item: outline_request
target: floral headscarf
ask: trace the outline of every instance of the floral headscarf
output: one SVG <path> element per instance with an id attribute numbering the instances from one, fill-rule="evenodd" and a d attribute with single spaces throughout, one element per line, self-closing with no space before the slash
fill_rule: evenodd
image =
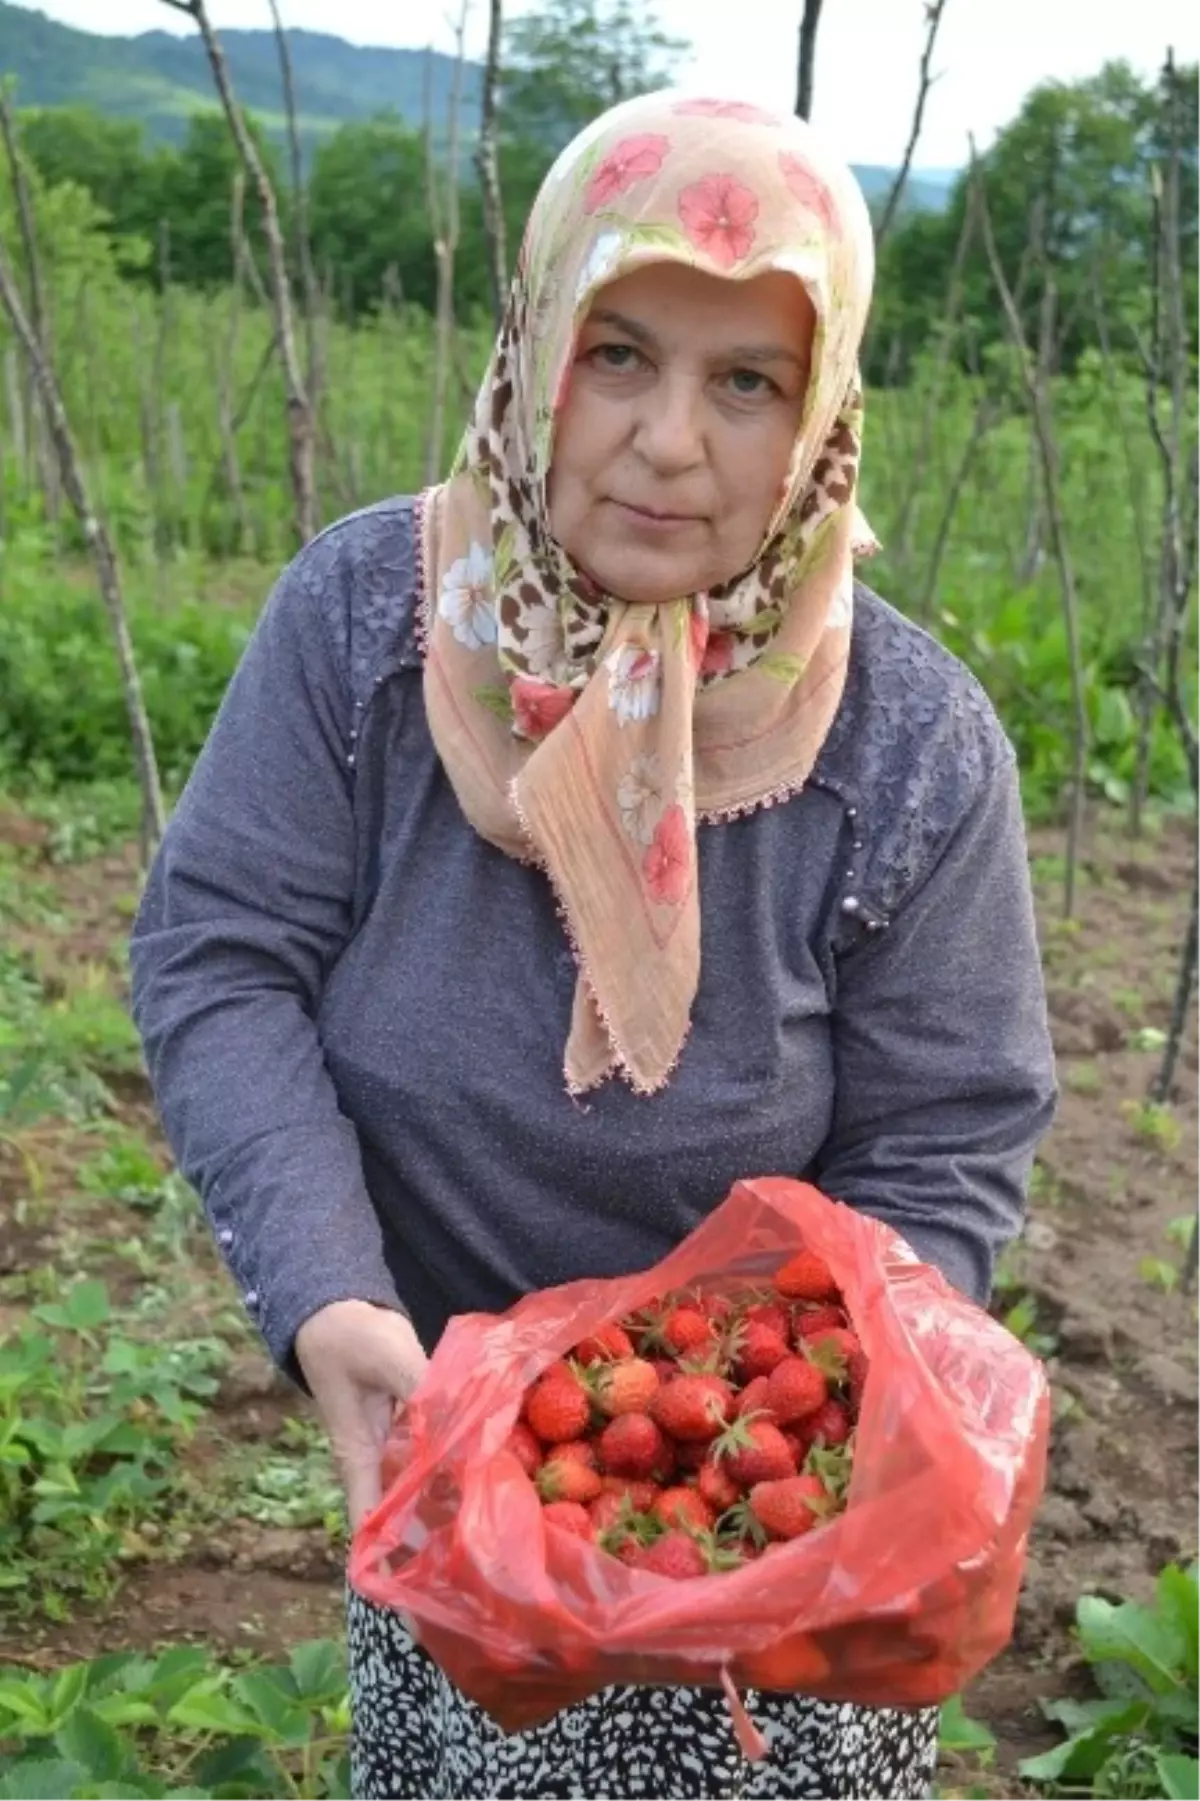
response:
<path id="1" fill-rule="evenodd" d="M 468 821 L 492 844 L 548 873 L 581 970 L 564 1064 L 568 1090 L 581 1094 L 615 1071 L 642 1095 L 666 1084 L 687 1037 L 701 967 L 696 828 L 784 799 L 802 787 L 835 715 L 844 685 L 851 629 L 853 554 L 874 548 L 855 503 L 862 412 L 856 361 L 870 298 L 874 252 L 868 214 L 853 175 L 804 122 L 745 104 L 663 92 L 624 103 L 595 120 L 558 158 L 535 202 L 502 328 L 452 478 L 422 497 L 427 713 L 435 745 Z M 732 281 L 785 270 L 803 282 L 817 314 L 810 381 L 785 486 L 753 566 L 725 585 L 659 605 L 632 605 L 597 591 L 549 535 L 547 489 L 556 410 L 572 365 L 576 335 L 599 287 L 649 262 L 681 262 Z"/>

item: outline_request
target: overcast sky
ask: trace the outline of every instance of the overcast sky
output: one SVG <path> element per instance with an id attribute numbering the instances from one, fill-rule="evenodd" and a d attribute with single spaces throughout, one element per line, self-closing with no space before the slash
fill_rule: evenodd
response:
<path id="1" fill-rule="evenodd" d="M 1200 30 L 1197 0 L 963 0 L 948 0 L 934 60 L 939 79 L 930 96 L 916 163 L 925 167 L 953 167 L 965 160 L 967 132 L 973 131 L 981 147 L 1013 116 L 1029 88 L 1048 79 L 1072 80 L 1094 73 L 1106 59 L 1122 57 L 1146 73 L 1156 68 L 1169 44 L 1181 61 L 1196 59 Z M 902 153 L 912 112 L 923 34 L 924 0 L 826 0 L 817 46 L 814 121 L 833 134 L 846 157 L 858 163 L 895 163 Z M 708 90 L 790 109 L 794 100 L 797 28 L 802 0 L 659 0 L 654 9 L 666 30 L 691 42 L 695 56 L 681 78 Z M 286 24 L 335 34 L 361 45 L 453 47 L 448 17 L 460 0 L 279 0 Z M 95 32 L 129 34 L 156 28 L 185 32 L 193 29 L 183 16 L 158 0 L 43 0 L 38 9 L 64 22 Z M 270 26 L 268 0 L 209 0 L 210 14 L 218 27 Z M 470 0 L 468 52 L 481 53 L 486 30 L 487 0 Z M 513 14 L 529 9 L 529 0 L 508 0 Z"/>

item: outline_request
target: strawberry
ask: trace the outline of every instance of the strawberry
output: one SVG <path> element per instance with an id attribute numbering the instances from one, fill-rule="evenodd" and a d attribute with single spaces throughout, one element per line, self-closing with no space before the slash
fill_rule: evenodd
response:
<path id="1" fill-rule="evenodd" d="M 661 1492 L 654 1503 L 652 1514 L 669 1527 L 680 1527 L 693 1530 L 710 1530 L 715 1523 L 715 1513 L 696 1489 L 684 1487 L 672 1487 Z"/>
<path id="2" fill-rule="evenodd" d="M 624 1530 L 631 1518 L 633 1511 L 627 1494 L 606 1490 L 590 1506 L 589 1513 L 595 1535 L 598 1540 Z"/>
<path id="3" fill-rule="evenodd" d="M 672 1529 L 651 1544 L 643 1547 L 631 1560 L 633 1567 L 677 1580 L 683 1580 L 708 1574 L 709 1562 L 701 1545 L 684 1531 Z"/>
<path id="4" fill-rule="evenodd" d="M 685 1375 L 680 1375 L 657 1392 L 649 1408 L 651 1416 L 671 1438 L 686 1442 L 710 1442 L 728 1421 L 733 1404 L 733 1392 L 729 1384 L 715 1375 Z"/>
<path id="5" fill-rule="evenodd" d="M 808 1421 L 802 1421 L 793 1426 L 781 1428 L 783 1436 L 792 1450 L 795 1471 L 802 1470 L 812 1442 L 808 1432 Z"/>
<path id="6" fill-rule="evenodd" d="M 852 1429 L 849 1415 L 844 1405 L 838 1401 L 830 1399 L 803 1421 L 805 1433 L 811 1442 L 820 1441 L 825 1447 L 836 1447 L 845 1444 Z"/>
<path id="7" fill-rule="evenodd" d="M 764 1375 L 755 1378 L 747 1384 L 738 1396 L 735 1406 L 735 1416 L 743 1417 L 749 1414 L 766 1411 L 769 1407 L 768 1394 L 768 1377 Z"/>
<path id="8" fill-rule="evenodd" d="M 541 1444 L 526 1424 L 519 1422 L 512 1429 L 506 1446 L 517 1459 L 528 1476 L 533 1477 L 540 1466 L 543 1454 Z"/>
<path id="9" fill-rule="evenodd" d="M 787 1540 L 799 1537 L 811 1530 L 833 1511 L 834 1502 L 818 1476 L 807 1474 L 779 1480 L 761 1482 L 750 1488 L 749 1507 L 757 1520 L 773 1538 Z"/>
<path id="10" fill-rule="evenodd" d="M 845 1322 L 845 1315 L 840 1307 L 830 1304 L 820 1304 L 797 1310 L 794 1317 L 794 1330 L 797 1340 L 801 1340 L 828 1329 L 842 1327 Z"/>
<path id="11" fill-rule="evenodd" d="M 543 1517 L 546 1522 L 560 1527 L 583 1539 L 592 1540 L 596 1534 L 593 1521 L 586 1507 L 574 1501 L 554 1501 L 543 1508 Z"/>
<path id="12" fill-rule="evenodd" d="M 658 1375 L 660 1385 L 665 1384 L 679 1374 L 679 1365 L 674 1358 L 659 1356 L 650 1356 L 646 1360 Z"/>
<path id="13" fill-rule="evenodd" d="M 658 1484 L 650 1480 L 640 1480 L 606 1474 L 602 1479 L 603 1492 L 617 1496 L 627 1501 L 630 1509 L 634 1512 L 642 1514 L 651 1512 L 661 1491 Z"/>
<path id="14" fill-rule="evenodd" d="M 734 1302 L 727 1296 L 722 1294 L 713 1294 L 699 1298 L 698 1305 L 714 1325 L 720 1326 L 729 1318 L 733 1311 Z"/>
<path id="15" fill-rule="evenodd" d="M 781 1479 L 796 1473 L 793 1453 L 778 1427 L 766 1420 L 741 1418 L 735 1420 L 715 1442 L 714 1453 L 724 1460 L 724 1466 L 731 1479 L 741 1487 L 749 1487 L 758 1482 Z"/>
<path id="16" fill-rule="evenodd" d="M 707 1460 L 709 1449 L 709 1443 L 700 1441 L 674 1442 L 673 1449 L 677 1470 L 687 1475 L 695 1475 Z"/>
<path id="17" fill-rule="evenodd" d="M 614 1418 L 605 1428 L 598 1441 L 599 1457 L 607 1473 L 645 1479 L 667 1462 L 667 1445 L 657 1424 L 645 1413 L 627 1413 Z"/>
<path id="18" fill-rule="evenodd" d="M 597 1363 L 631 1358 L 634 1354 L 634 1348 L 628 1333 L 619 1324 L 611 1323 L 601 1327 L 593 1334 L 582 1340 L 575 1350 L 575 1357 L 580 1364 L 587 1366 Z"/>
<path id="19" fill-rule="evenodd" d="M 813 1353 L 824 1352 L 842 1360 L 848 1369 L 851 1358 L 862 1352 L 861 1341 L 851 1329 L 845 1327 L 825 1328 L 808 1336 L 807 1344 Z"/>
<path id="20" fill-rule="evenodd" d="M 791 1354 L 788 1340 L 768 1326 L 749 1323 L 739 1334 L 735 1349 L 738 1370 L 743 1382 L 748 1383 L 758 1376 L 767 1375 L 785 1358 Z"/>
<path id="21" fill-rule="evenodd" d="M 816 1366 L 802 1356 L 790 1356 L 775 1366 L 768 1379 L 768 1405 L 773 1416 L 782 1424 L 790 1424 L 816 1412 L 828 1399 L 829 1390 L 826 1378 Z"/>
<path id="22" fill-rule="evenodd" d="M 524 1405 L 525 1420 L 536 1435 L 544 1444 L 562 1443 L 578 1437 L 586 1428 L 591 1416 L 590 1400 L 574 1373 L 565 1363 L 552 1366 L 540 1377 L 527 1394 Z"/>
<path id="23" fill-rule="evenodd" d="M 567 1446 L 550 1453 L 535 1477 L 535 1483 L 544 1502 L 574 1502 L 586 1505 L 598 1497 L 602 1491 L 602 1479 L 597 1470 L 579 1457 L 565 1454 L 574 1447 Z"/>
<path id="24" fill-rule="evenodd" d="M 687 1356 L 708 1350 L 715 1342 L 715 1333 L 710 1318 L 696 1305 L 682 1305 L 671 1310 L 663 1320 L 660 1329 L 662 1342 L 678 1356 Z"/>
<path id="25" fill-rule="evenodd" d="M 839 1299 L 839 1290 L 829 1267 L 823 1258 L 811 1251 L 802 1251 L 775 1273 L 774 1285 L 779 1294 L 788 1299 L 810 1301 L 833 1301 Z"/>
<path id="26" fill-rule="evenodd" d="M 697 1492 L 718 1515 L 735 1505 L 739 1499 L 740 1490 L 725 1469 L 718 1463 L 707 1460 L 698 1473 L 697 1482 Z"/>
<path id="27" fill-rule="evenodd" d="M 660 1386 L 658 1375 L 648 1361 L 637 1358 L 630 1358 L 623 1361 L 605 1365 L 598 1370 L 594 1386 L 597 1404 L 602 1412 L 611 1418 L 623 1414 L 645 1412 Z"/>
<path id="28" fill-rule="evenodd" d="M 745 1310 L 744 1318 L 747 1324 L 764 1326 L 786 1339 L 791 1331 L 792 1323 L 791 1311 L 785 1303 L 778 1301 L 754 1303 Z"/>

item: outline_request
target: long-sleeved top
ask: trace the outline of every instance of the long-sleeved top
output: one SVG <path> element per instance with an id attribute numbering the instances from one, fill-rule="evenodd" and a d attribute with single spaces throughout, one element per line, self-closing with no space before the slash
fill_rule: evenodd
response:
<path id="1" fill-rule="evenodd" d="M 561 1067 L 578 973 L 545 876 L 488 845 L 467 823 L 433 747 L 424 710 L 412 502 L 398 497 L 338 522 L 303 550 L 275 586 L 172 818 L 148 882 L 132 939 L 133 1006 L 166 1134 L 273 1356 L 289 1368 L 297 1328 L 322 1305 L 352 1297 L 405 1310 L 428 1349 L 454 1312 L 504 1309 L 525 1292 L 579 1277 L 617 1275 L 659 1260 L 745 1175 L 795 1173 L 892 1226 L 965 1293 L 984 1299 L 997 1250 L 1019 1230 L 1032 1157 L 1054 1109 L 1054 1083 L 1014 756 L 987 698 L 961 663 L 864 587 L 857 587 L 849 676 L 836 721 L 804 790 L 785 803 L 697 832 L 703 944 L 692 1030 L 671 1083 L 651 1098 L 612 1080 L 579 1101 L 566 1093 Z"/>

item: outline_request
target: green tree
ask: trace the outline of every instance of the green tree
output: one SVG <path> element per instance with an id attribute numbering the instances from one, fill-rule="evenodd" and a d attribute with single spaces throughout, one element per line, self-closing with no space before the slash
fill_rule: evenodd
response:
<path id="1" fill-rule="evenodd" d="M 24 111 L 20 116 L 21 145 L 49 189 L 70 182 L 86 190 L 107 218 L 110 231 L 116 238 L 152 234 L 159 206 L 157 191 L 160 157 L 148 155 L 140 122 L 104 115 L 91 107 L 77 106 Z"/>
<path id="2" fill-rule="evenodd" d="M 231 233 L 235 184 L 242 167 L 223 116 L 212 109 L 192 115 L 184 143 L 178 152 L 160 152 L 156 189 L 159 220 L 165 222 L 169 235 L 172 279 L 205 289 L 229 281 L 233 262 Z M 281 172 L 279 152 L 252 119 L 248 122 L 276 192 L 285 233 L 289 226 L 290 194 Z M 243 197 L 243 222 L 248 243 L 256 253 L 261 247 L 261 211 L 256 193 L 247 185 Z"/>

